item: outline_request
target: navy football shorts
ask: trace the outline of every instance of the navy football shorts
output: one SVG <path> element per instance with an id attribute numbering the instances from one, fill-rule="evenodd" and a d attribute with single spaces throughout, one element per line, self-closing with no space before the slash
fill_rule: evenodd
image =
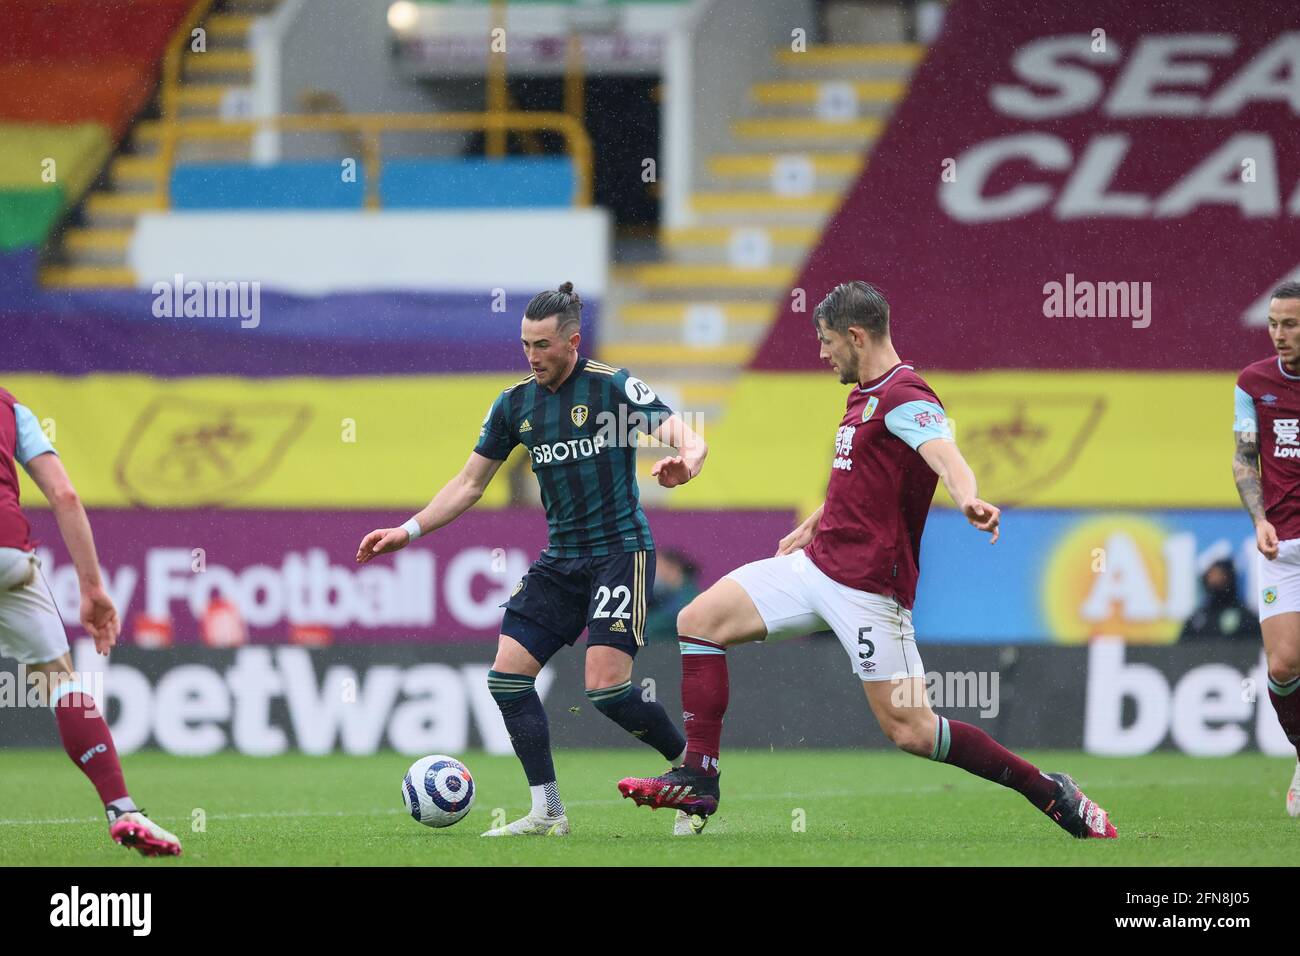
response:
<path id="1" fill-rule="evenodd" d="M 615 646 L 632 656 L 643 646 L 647 599 L 653 587 L 655 571 L 655 551 L 649 550 L 594 557 L 567 558 L 539 557 L 516 586 L 505 606 L 501 632 L 522 644 L 542 665 L 561 647 L 574 644 L 585 628 L 588 632 L 588 645 Z"/>

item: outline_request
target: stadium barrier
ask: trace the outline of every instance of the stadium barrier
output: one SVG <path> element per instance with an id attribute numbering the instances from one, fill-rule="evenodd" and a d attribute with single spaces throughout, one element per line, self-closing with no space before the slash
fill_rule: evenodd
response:
<path id="1" fill-rule="evenodd" d="M 108 715 L 119 751 L 156 747 L 177 755 L 205 755 L 228 749 L 263 757 L 286 752 L 370 754 L 386 747 L 411 754 L 464 752 L 468 747 L 509 754 L 509 739 L 485 682 L 492 658 L 491 645 L 382 645 L 321 648 L 254 646 L 224 651 L 191 646 L 159 652 L 127 647 L 115 651 L 107 668 L 86 639 L 74 647 L 74 664 L 92 687 L 104 687 Z M 1087 648 L 922 646 L 928 686 L 936 708 L 949 717 L 978 724 L 1013 749 L 1085 749 L 1100 755 L 1135 756 L 1163 748 L 1206 757 L 1253 751 L 1294 758 L 1269 703 L 1260 648 L 1233 644 L 1134 649 L 1115 641 L 1097 641 Z M 886 748 L 840 645 L 828 637 L 813 637 L 731 651 L 731 702 L 723 744 L 730 749 Z M 556 747 L 635 747 L 634 741 L 588 704 L 578 654 L 564 651 L 538 680 Z M 24 699 L 16 664 L 0 664 L 0 747 L 58 746 L 53 722 L 35 700 Z M 640 693 L 660 699 L 671 714 L 680 712 L 679 650 L 669 643 L 643 649 L 632 678 Z M 646 749 L 630 759 L 629 773 L 660 759 Z"/>
<path id="2" fill-rule="evenodd" d="M 435 158 L 393 159 L 385 163 L 378 204 L 387 209 L 561 208 L 571 206 L 575 190 L 573 163 L 566 157 L 517 157 L 482 159 L 474 158 Z M 304 160 L 262 164 L 185 162 L 175 168 L 170 191 L 174 210 L 358 209 L 363 207 L 367 169 L 357 166 L 354 182 L 343 179 L 338 160 Z"/>
<path id="3" fill-rule="evenodd" d="M 593 156 L 590 138 L 583 124 L 565 113 L 538 112 L 394 114 L 278 115 L 246 120 L 168 119 L 162 123 L 156 191 L 164 207 L 170 204 L 171 187 L 180 144 L 193 140 L 221 141 L 250 140 L 267 132 L 320 134 L 325 132 L 360 135 L 362 156 L 349 157 L 370 172 L 365 179 L 365 206 L 373 210 L 383 206 L 381 137 L 385 134 L 400 133 L 473 132 L 491 133 L 552 131 L 562 137 L 573 167 L 572 203 L 579 207 L 591 206 L 593 183 Z"/>

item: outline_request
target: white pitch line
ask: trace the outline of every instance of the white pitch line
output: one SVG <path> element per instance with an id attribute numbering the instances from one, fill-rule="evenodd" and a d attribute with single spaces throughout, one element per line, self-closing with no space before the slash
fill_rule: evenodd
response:
<path id="1" fill-rule="evenodd" d="M 404 807 L 397 807 L 373 810 L 331 811 L 288 810 L 206 814 L 207 821 L 258 819 L 402 815 L 408 814 Z M 778 799 L 806 799 L 865 796 L 877 793 L 911 793 L 942 790 L 941 786 L 892 790 L 807 792 L 800 794 L 785 793 L 764 795 L 740 795 L 727 801 L 731 803 Z M 96 817 L 80 818 L 26 819 L 0 819 L 0 826 L 44 826 L 104 823 L 103 818 Z M 604 800 L 584 800 L 564 801 L 567 807 L 612 805 L 620 802 L 618 797 Z"/>
<path id="2" fill-rule="evenodd" d="M 902 795 L 942 792 L 960 785 L 965 792 L 974 792 L 982 788 L 972 778 L 948 784 L 907 787 L 874 787 L 852 790 L 789 792 L 766 794 L 744 794 L 726 797 L 729 804 L 787 799 L 791 800 Z M 325 811 L 287 810 L 207 814 L 206 820 L 225 820 L 402 815 L 408 814 L 403 807 L 368 810 Z M 103 817 L 30 819 L 0 819 L 0 826 L 44 826 L 106 823 Z M 1208 782 L 1203 778 L 1181 779 L 1172 778 L 1161 781 L 1161 786 L 1205 786 Z M 1111 790 L 1149 787 L 1148 781 L 1106 783 L 1100 789 Z M 600 806 L 618 803 L 618 798 L 610 799 L 565 801 L 566 806 Z M 1236 780 L 1225 780 L 1222 784 L 1237 786 Z"/>

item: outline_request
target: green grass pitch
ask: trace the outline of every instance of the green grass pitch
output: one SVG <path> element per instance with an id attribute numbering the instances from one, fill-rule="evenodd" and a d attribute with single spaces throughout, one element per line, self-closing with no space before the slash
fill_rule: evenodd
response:
<path id="1" fill-rule="evenodd" d="M 0 858 L 8 865 L 194 866 L 199 865 L 916 865 L 1289 865 L 1299 822 L 1286 816 L 1283 800 L 1294 766 L 1289 760 L 1252 755 L 1209 760 L 1169 754 L 1121 760 L 1060 753 L 1029 754 L 1044 769 L 1069 771 L 1110 812 L 1121 833 L 1119 841 L 1073 841 L 1017 794 L 949 767 L 895 753 L 839 751 L 724 753 L 722 807 L 701 837 L 672 837 L 672 813 L 638 808 L 618 795 L 614 784 L 621 776 L 661 771 L 661 764 L 643 750 L 561 752 L 555 760 L 574 833 L 566 838 L 480 839 L 498 807 L 512 820 L 528 809 L 525 781 L 514 757 L 464 754 L 478 786 L 475 808 L 465 820 L 443 831 L 414 823 L 401 806 L 399 784 L 412 759 L 402 755 L 251 758 L 232 754 L 186 759 L 146 751 L 126 758 L 125 767 L 134 795 L 157 820 L 181 836 L 186 852 L 180 859 L 146 860 L 111 843 L 92 790 L 61 751 L 0 751 Z M 206 828 L 191 826 L 201 810 Z"/>

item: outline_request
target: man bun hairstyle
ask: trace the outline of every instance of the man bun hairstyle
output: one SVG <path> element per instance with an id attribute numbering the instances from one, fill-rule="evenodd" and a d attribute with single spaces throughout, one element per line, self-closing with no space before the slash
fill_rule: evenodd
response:
<path id="1" fill-rule="evenodd" d="M 554 291 L 543 291 L 534 296 L 529 302 L 525 310 L 525 318 L 532 320 L 540 320 L 553 316 L 557 316 L 557 328 L 560 334 L 567 336 L 580 329 L 582 302 L 580 297 L 574 290 L 573 283 L 565 281 Z"/>
<path id="2" fill-rule="evenodd" d="M 862 328 L 874 339 L 880 339 L 887 335 L 889 330 L 889 306 L 881 291 L 871 284 L 863 281 L 853 281 L 837 285 L 814 310 L 812 318 L 815 327 L 821 321 L 828 329 L 844 334 L 852 325 Z"/>
<path id="3" fill-rule="evenodd" d="M 1300 299 L 1300 282 L 1290 281 L 1282 284 L 1273 291 L 1271 298 L 1282 299 Z"/>

